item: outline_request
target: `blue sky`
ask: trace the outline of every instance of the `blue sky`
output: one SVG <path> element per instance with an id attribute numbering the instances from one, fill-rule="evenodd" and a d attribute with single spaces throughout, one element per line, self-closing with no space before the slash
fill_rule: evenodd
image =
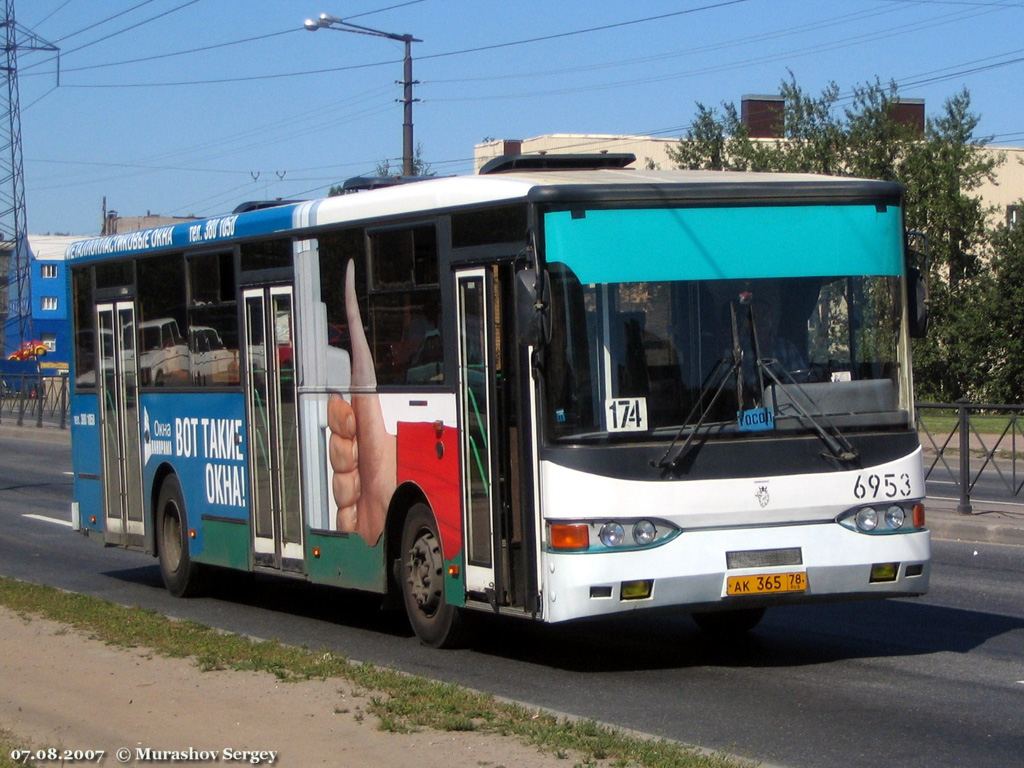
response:
<path id="1" fill-rule="evenodd" d="M 876 77 L 904 84 L 902 96 L 925 99 L 928 116 L 938 115 L 944 99 L 966 86 L 981 120 L 979 132 L 1005 145 L 1023 146 L 1024 2 L 1017 0 L 652 0 L 633 3 L 567 0 L 503 2 L 442 0 L 16 0 L 17 22 L 62 50 L 59 88 L 51 54 L 24 52 L 19 59 L 24 165 L 29 231 L 92 234 L 100 227 L 102 200 L 122 214 L 216 215 L 244 200 L 322 196 L 332 183 L 370 172 L 384 159 L 401 166 L 401 42 L 324 29 L 307 33 L 302 20 L 326 12 L 366 26 L 423 39 L 414 45 L 415 137 L 436 174 L 471 173 L 473 145 L 485 138 L 524 138 L 550 132 L 683 135 L 698 102 L 715 105 L 750 94 L 775 93 L 790 69 L 799 84 L 815 95 L 832 79 L 843 93 Z"/>

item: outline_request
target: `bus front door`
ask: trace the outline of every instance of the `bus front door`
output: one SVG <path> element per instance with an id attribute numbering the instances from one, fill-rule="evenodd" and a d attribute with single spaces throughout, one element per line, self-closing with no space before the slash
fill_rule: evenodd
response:
<path id="1" fill-rule="evenodd" d="M 298 439 L 293 294 L 291 286 L 271 286 L 244 290 L 243 294 L 246 349 L 246 388 L 252 497 L 251 516 L 255 565 L 299 573 L 304 570 Z"/>
<path id="2" fill-rule="evenodd" d="M 145 530 L 142 490 L 137 375 L 135 308 L 131 300 L 97 305 L 99 391 L 105 522 L 104 535 L 106 542 L 123 546 L 144 546 Z"/>
<path id="3" fill-rule="evenodd" d="M 498 466 L 502 430 L 495 395 L 495 344 L 500 335 L 494 333 L 497 322 L 494 316 L 492 273 L 483 269 L 469 269 L 456 272 L 458 335 L 458 371 L 463 509 L 466 564 L 465 573 L 466 591 L 472 599 L 489 601 L 492 605 L 508 604 L 507 585 L 502 568 L 504 543 L 502 539 L 501 513 L 504 491 Z"/>

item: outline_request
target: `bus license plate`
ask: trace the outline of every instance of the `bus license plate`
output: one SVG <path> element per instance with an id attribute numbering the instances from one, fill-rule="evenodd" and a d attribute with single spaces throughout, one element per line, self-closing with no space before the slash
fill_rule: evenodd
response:
<path id="1" fill-rule="evenodd" d="M 727 595 L 731 596 L 772 593 L 803 592 L 808 589 L 808 581 L 806 572 L 788 572 L 784 573 L 760 574 L 727 577 Z"/>

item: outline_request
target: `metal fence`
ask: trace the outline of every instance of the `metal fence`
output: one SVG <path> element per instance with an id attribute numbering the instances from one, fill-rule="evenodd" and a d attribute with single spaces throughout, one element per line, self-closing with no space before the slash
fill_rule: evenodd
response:
<path id="1" fill-rule="evenodd" d="M 35 374 L 4 374 L 0 375 L 0 423 L 15 424 L 19 426 L 34 425 L 38 427 L 53 426 L 66 430 L 67 424 L 69 402 L 68 375 L 46 376 Z"/>
<path id="2" fill-rule="evenodd" d="M 1013 500 L 1017 500 L 1024 489 L 1024 407 L 1004 404 L 940 403 L 918 402 L 916 406 L 917 427 L 924 452 L 926 482 L 944 480 L 956 486 L 959 496 L 957 510 L 965 515 L 972 512 L 971 495 L 983 478 L 986 486 Z M 68 375 L 44 376 L 37 374 L 3 374 L 0 378 L 0 423 L 67 429 L 69 404 Z"/>
<path id="3" fill-rule="evenodd" d="M 957 486 L 959 495 L 957 511 L 965 515 L 972 512 L 971 497 L 980 481 L 984 481 L 988 488 L 1013 500 L 1018 499 L 1024 486 L 1019 450 L 1024 448 L 1024 433 L 1022 429 L 1024 406 L 1000 404 L 977 404 L 959 402 L 955 403 L 916 403 L 917 426 L 925 456 L 925 481 L 946 478 Z"/>

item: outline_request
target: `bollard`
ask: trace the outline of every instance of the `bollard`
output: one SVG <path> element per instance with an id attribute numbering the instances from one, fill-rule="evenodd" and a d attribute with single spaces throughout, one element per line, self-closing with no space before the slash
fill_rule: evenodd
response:
<path id="1" fill-rule="evenodd" d="M 968 406 L 966 402 L 958 401 L 958 420 L 960 455 L 960 497 L 957 508 L 958 514 L 972 515 L 972 506 L 970 500 L 970 428 Z"/>
<path id="2" fill-rule="evenodd" d="M 25 410 L 25 401 L 26 395 L 24 381 L 23 379 L 22 382 L 19 393 L 19 400 L 17 426 L 19 427 L 23 426 Z"/>
<path id="3" fill-rule="evenodd" d="M 36 392 L 37 392 L 36 401 L 37 414 L 36 427 L 40 429 L 43 425 L 43 415 L 45 395 L 45 388 L 43 379 L 40 377 L 38 380 Z"/>
<path id="4" fill-rule="evenodd" d="M 67 375 L 62 375 L 61 378 L 60 401 L 60 429 L 64 430 L 66 427 L 68 403 L 68 382 L 69 380 Z"/>

